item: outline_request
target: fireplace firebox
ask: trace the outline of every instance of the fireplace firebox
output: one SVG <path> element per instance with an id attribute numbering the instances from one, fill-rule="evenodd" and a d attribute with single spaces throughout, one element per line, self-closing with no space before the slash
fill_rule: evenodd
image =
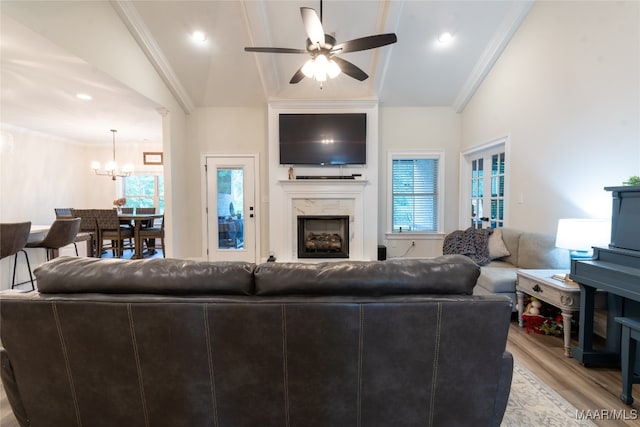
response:
<path id="1" fill-rule="evenodd" d="M 297 217 L 298 245 L 298 258 L 349 258 L 349 216 L 321 215 L 302 215 Z"/>

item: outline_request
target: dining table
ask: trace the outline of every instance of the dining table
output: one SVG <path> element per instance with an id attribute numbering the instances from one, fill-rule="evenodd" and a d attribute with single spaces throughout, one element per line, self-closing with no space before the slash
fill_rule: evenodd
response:
<path id="1" fill-rule="evenodd" d="M 154 221 L 163 217 L 165 214 L 144 214 L 132 213 L 134 214 L 119 213 L 118 218 L 122 221 L 132 222 L 134 226 L 134 253 L 130 259 L 143 259 L 143 242 L 140 236 L 140 232 L 143 223 L 150 221 Z"/>

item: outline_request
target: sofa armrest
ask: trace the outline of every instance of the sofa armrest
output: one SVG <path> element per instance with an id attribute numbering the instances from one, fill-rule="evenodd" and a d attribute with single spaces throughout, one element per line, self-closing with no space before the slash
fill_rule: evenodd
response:
<path id="1" fill-rule="evenodd" d="M 513 358 L 510 352 L 506 351 L 503 354 L 500 377 L 494 410 L 493 425 L 495 427 L 499 427 L 503 419 L 505 413 L 509 398 L 513 372 Z"/>
<path id="2" fill-rule="evenodd" d="M 15 417 L 21 427 L 26 427 L 31 425 L 28 420 L 28 418 L 18 389 L 13 370 L 7 351 L 3 348 L 0 348 L 0 374 L 6 395 Z"/>

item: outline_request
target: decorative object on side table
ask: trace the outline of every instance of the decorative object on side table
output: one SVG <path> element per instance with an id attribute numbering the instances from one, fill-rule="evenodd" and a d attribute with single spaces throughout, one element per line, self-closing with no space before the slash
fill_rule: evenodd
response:
<path id="1" fill-rule="evenodd" d="M 563 324 L 563 318 L 560 309 L 550 305 L 542 303 L 537 297 L 524 297 L 525 306 L 522 317 L 527 333 L 533 332 L 539 334 L 558 336 L 562 336 L 564 331 Z"/>

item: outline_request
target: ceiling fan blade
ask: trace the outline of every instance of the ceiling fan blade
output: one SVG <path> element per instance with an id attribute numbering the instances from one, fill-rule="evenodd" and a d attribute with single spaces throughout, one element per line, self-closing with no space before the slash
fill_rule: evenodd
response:
<path id="1" fill-rule="evenodd" d="M 342 72 L 347 75 L 360 81 L 367 80 L 368 76 L 364 71 L 352 63 L 341 58 L 333 56 L 332 58 L 339 66 Z"/>
<path id="2" fill-rule="evenodd" d="M 343 53 L 366 50 L 375 48 L 395 43 L 397 42 L 397 37 L 395 33 L 389 33 L 385 34 L 382 34 L 365 37 L 344 42 L 334 46 L 331 51 L 334 53 Z"/>
<path id="3" fill-rule="evenodd" d="M 265 47 L 245 47 L 244 50 L 248 52 L 274 53 L 284 53 L 295 54 L 308 53 L 306 50 L 302 49 L 287 48 Z"/>
<path id="4" fill-rule="evenodd" d="M 300 9 L 303 22 L 305 29 L 309 39 L 312 43 L 316 45 L 318 44 L 323 45 L 325 42 L 324 30 L 323 29 L 322 24 L 315 10 L 311 8 L 301 7 Z"/>
<path id="5" fill-rule="evenodd" d="M 303 72 L 302 71 L 302 66 L 300 69 L 299 68 L 295 74 L 294 74 L 289 83 L 291 84 L 295 84 L 300 82 L 305 76 Z"/>

